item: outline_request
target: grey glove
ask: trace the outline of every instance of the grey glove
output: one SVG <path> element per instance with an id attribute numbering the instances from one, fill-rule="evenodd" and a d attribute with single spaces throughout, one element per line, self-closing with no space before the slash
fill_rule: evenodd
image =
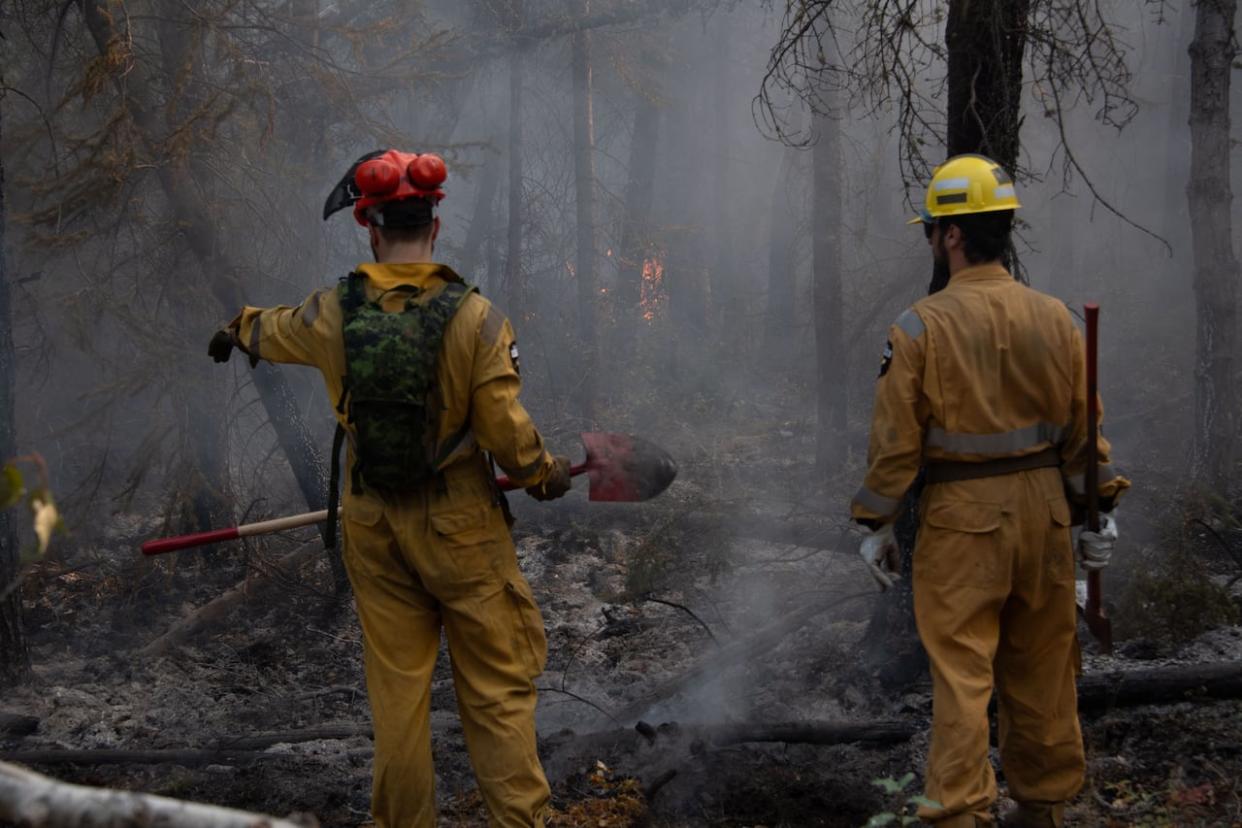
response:
<path id="1" fill-rule="evenodd" d="M 1084 530 L 1080 532 L 1078 542 L 1078 552 L 1080 563 L 1083 569 L 1090 571 L 1103 570 L 1109 565 L 1114 547 L 1118 537 L 1117 525 L 1114 513 L 1101 513 L 1100 518 L 1100 528 L 1098 532 Z"/>
<path id="2" fill-rule="evenodd" d="M 895 579 L 899 578 L 900 558 L 900 551 L 895 537 L 893 524 L 889 523 L 874 530 L 863 527 L 864 536 L 860 544 L 859 554 L 883 592 L 893 586 Z"/>

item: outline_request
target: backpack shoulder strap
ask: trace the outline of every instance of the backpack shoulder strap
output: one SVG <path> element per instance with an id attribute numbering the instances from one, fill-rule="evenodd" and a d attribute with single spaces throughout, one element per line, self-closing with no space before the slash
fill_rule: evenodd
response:
<path id="1" fill-rule="evenodd" d="M 347 317 L 367 302 L 365 288 L 366 278 L 364 274 L 354 271 L 339 280 L 337 291 L 343 312 Z"/>

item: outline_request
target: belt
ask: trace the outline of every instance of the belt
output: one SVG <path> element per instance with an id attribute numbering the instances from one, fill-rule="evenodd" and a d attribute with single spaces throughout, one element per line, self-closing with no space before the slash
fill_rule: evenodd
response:
<path id="1" fill-rule="evenodd" d="M 1060 450 L 1054 447 L 1050 447 L 1038 452 L 1026 455 L 976 462 L 952 461 L 932 461 L 926 465 L 926 482 L 930 484 L 954 482 L 999 476 L 1025 471 L 1043 468 L 1059 467 L 1061 463 Z"/>

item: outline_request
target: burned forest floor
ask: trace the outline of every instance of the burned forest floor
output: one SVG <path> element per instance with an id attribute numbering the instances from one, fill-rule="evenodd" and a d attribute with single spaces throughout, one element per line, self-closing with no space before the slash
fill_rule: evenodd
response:
<path id="1" fill-rule="evenodd" d="M 921 791 L 931 694 L 925 675 L 900 689 L 881 683 L 866 634 L 878 597 L 846 527 L 844 502 L 861 473 L 861 457 L 846 458 L 835 477 L 820 481 L 811 462 L 779 458 L 813 457 L 807 423 L 785 422 L 758 410 L 751 436 L 669 428 L 657 436 L 679 458 L 681 477 L 661 499 L 642 506 L 589 504 L 581 491 L 550 505 L 515 497 L 517 554 L 543 611 L 549 644 L 549 667 L 539 679 L 541 754 L 554 789 L 554 826 L 861 826 Z M 276 815 L 310 813 L 325 827 L 368 824 L 371 748 L 358 625 L 349 594 L 334 595 L 333 570 L 322 553 L 291 573 L 274 571 L 273 562 L 313 537 L 307 530 L 237 548 L 221 547 L 155 561 L 140 559 L 138 545 L 164 528 L 154 520 L 118 513 L 98 537 L 74 535 L 29 574 L 23 589 L 35 671 L 30 683 L 4 695 L 0 711 L 38 719 L 32 733 L 0 735 L 0 753 L 57 779 L 209 802 Z M 1070 808 L 1072 824 L 1093 826 L 1242 825 L 1242 700 L 1190 698 L 1136 706 L 1107 705 L 1084 714 L 1089 783 Z M 1116 567 L 1119 651 L 1105 658 L 1084 642 L 1084 673 L 1242 661 L 1238 569 L 1226 553 L 1203 552 L 1205 582 L 1168 588 Z M 466 754 L 445 651 L 433 687 L 433 726 L 441 826 L 486 825 Z M 257 585 L 252 596 L 163 653 L 152 653 L 148 644 L 244 579 Z M 1229 605 L 1170 642 L 1149 629 L 1128 633 L 1125 618 L 1148 612 L 1176 619 L 1202 615 L 1201 587 Z M 1140 484 L 1132 505 L 1135 544 L 1153 556 L 1167 540 Z M 813 744 L 834 727 L 846 732 L 839 744 Z M 881 783 L 914 774 L 902 791 L 886 792 Z M 1178 607 L 1173 588 L 1181 590 L 1196 606 Z"/>

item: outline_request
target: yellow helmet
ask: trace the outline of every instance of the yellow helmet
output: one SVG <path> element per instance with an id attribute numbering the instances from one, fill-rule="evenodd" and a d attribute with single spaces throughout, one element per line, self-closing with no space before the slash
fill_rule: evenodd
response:
<path id="1" fill-rule="evenodd" d="M 925 206 L 909 224 L 921 222 L 929 223 L 943 217 L 1016 209 L 1021 206 L 1016 196 L 1012 178 L 1001 166 L 991 159 L 977 154 L 956 155 L 934 169 L 926 197 Z"/>

